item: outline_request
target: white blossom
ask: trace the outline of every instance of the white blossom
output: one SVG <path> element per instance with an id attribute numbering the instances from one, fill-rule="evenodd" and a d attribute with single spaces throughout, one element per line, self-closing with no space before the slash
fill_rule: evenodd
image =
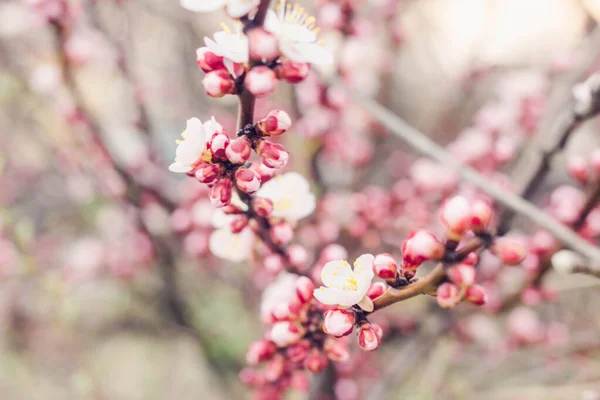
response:
<path id="1" fill-rule="evenodd" d="M 174 161 L 169 167 L 169 171 L 180 173 L 186 173 L 192 170 L 201 158 L 206 146 L 207 139 L 210 133 L 220 130 L 220 125 L 213 118 L 207 121 L 203 124 L 198 118 L 187 119 L 186 129 L 181 135 L 184 140 L 176 140 L 178 146 L 176 150 L 176 156 Z"/>
<path id="2" fill-rule="evenodd" d="M 314 28 L 315 18 L 308 15 L 304 12 L 303 8 L 296 4 L 288 3 L 287 0 L 280 0 L 277 13 L 271 10 L 267 14 L 264 26 L 265 29 L 273 34 L 278 38 L 280 51 L 286 57 L 292 61 L 297 62 L 306 62 L 316 64 L 327 64 L 333 61 L 332 54 L 320 44 L 317 41 L 318 29 Z"/>
<path id="3" fill-rule="evenodd" d="M 214 227 L 217 228 L 211 235 L 209 239 L 209 248 L 212 254 L 218 257 L 234 262 L 242 262 L 246 260 L 251 256 L 255 240 L 255 236 L 251 229 L 247 227 L 239 233 L 232 233 L 229 224 L 234 216 L 225 214 L 222 210 L 216 209 L 213 214 L 212 221 Z"/>
<path id="4" fill-rule="evenodd" d="M 346 260 L 339 260 L 328 262 L 324 267 L 321 274 L 321 280 L 325 286 L 315 289 L 314 294 L 315 298 L 325 305 L 337 305 L 344 308 L 350 307 L 356 304 L 365 310 L 369 312 L 373 310 L 373 303 L 366 295 L 374 275 L 372 266 L 373 266 L 374 255 L 369 254 L 365 254 L 356 259 L 353 270 Z"/>
<path id="5" fill-rule="evenodd" d="M 297 221 L 311 214 L 314 210 L 316 206 L 316 200 L 314 194 L 311 193 L 308 181 L 301 175 L 294 172 L 290 172 L 276 177 L 263 184 L 261 188 L 256 192 L 256 196 L 270 199 L 273 203 L 273 216 L 285 219 L 289 221 Z"/>
<path id="6" fill-rule="evenodd" d="M 180 3 L 182 7 L 194 12 L 212 12 L 224 7 L 228 15 L 233 18 L 240 18 L 252 12 L 259 4 L 261 0 L 181 0 Z"/>
<path id="7" fill-rule="evenodd" d="M 208 37 L 204 38 L 205 45 L 216 55 L 223 57 L 223 62 L 229 73 L 235 77 L 236 75 L 234 67 L 234 63 L 247 63 L 249 59 L 249 51 L 248 38 L 243 34 L 240 24 L 236 24 L 233 31 L 227 26 L 223 24 L 222 26 L 224 30 L 214 34 L 212 39 Z"/>

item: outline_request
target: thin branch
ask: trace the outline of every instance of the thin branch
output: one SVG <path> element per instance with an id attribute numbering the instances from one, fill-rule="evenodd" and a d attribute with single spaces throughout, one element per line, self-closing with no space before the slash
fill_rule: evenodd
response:
<path id="1" fill-rule="evenodd" d="M 600 249 L 582 239 L 573 231 L 539 209 L 535 205 L 513 193 L 509 192 L 475 170 L 462 164 L 453 157 L 444 149 L 430 139 L 424 134 L 411 126 L 402 119 L 373 100 L 368 98 L 363 98 L 346 89 L 348 93 L 354 100 L 359 105 L 385 126 L 395 135 L 402 139 L 413 148 L 423 154 L 455 170 L 463 179 L 490 195 L 498 202 L 518 213 L 524 215 L 533 222 L 548 231 L 567 246 L 588 258 L 600 264 Z"/>

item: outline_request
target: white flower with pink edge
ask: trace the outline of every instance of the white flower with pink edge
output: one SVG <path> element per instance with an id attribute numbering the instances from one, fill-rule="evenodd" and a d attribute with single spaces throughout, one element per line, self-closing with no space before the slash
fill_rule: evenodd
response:
<path id="1" fill-rule="evenodd" d="M 316 209 L 316 200 L 314 194 L 311 193 L 308 181 L 301 175 L 295 172 L 290 172 L 274 178 L 263 184 L 261 188 L 256 192 L 256 196 L 269 199 L 273 202 L 273 207 L 272 216 L 292 221 L 297 221 L 311 214 Z"/>

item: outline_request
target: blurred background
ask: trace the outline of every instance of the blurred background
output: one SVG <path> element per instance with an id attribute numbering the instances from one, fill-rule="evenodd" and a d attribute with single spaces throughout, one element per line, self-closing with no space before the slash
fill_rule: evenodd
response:
<path id="1" fill-rule="evenodd" d="M 192 179 L 181 179 L 167 170 L 186 119 L 216 117 L 232 135 L 235 126 L 236 96 L 214 99 L 205 96 L 194 51 L 228 19 L 224 14 L 193 14 L 173 0 L 1 0 L 0 5 L 0 396 L 4 399 L 235 399 L 249 396 L 237 376 L 244 364 L 247 346 L 264 332 L 258 316 L 260 289 L 269 279 L 249 263 L 235 264 L 210 256 L 211 209 L 201 185 Z M 592 16 L 600 14 L 600 2 L 572 0 L 365 0 L 356 34 L 346 41 L 337 29 L 323 29 L 321 37 L 336 55 L 336 64 L 319 74 L 341 75 L 349 90 L 373 97 L 441 144 L 449 144 L 477 119 L 499 119 L 504 129 L 515 133 L 517 146 L 525 147 L 569 100 L 571 87 L 600 66 L 600 38 Z M 389 338 L 377 354 L 360 354 L 335 392 L 340 398 L 491 399 L 600 399 L 600 321 L 596 306 L 600 293 L 588 278 L 559 278 L 549 275 L 544 290 L 531 294 L 550 301 L 538 302 L 517 297 L 516 304 L 493 313 L 460 307 L 448 317 L 432 320 L 431 299 L 418 298 L 386 310 Z M 319 152 L 323 137 L 315 126 L 329 118 L 294 94 L 292 85 L 280 85 L 277 93 L 258 104 L 258 117 L 275 105 L 291 113 L 299 128 L 283 139 L 294 160 L 288 168 L 312 178 L 316 194 L 360 191 L 372 184 L 389 191 L 416 158 L 401 141 L 384 133 L 365 133 L 364 113 L 357 108 L 339 124 L 355 142 L 341 145 L 366 151 L 365 160 Z M 353 246 L 352 254 L 400 244 L 408 229 L 414 227 L 415 215 L 398 214 L 390 235 L 373 232 L 359 239 L 338 233 L 332 241 Z M 598 121 L 589 121 L 570 142 L 567 154 L 587 153 L 598 145 Z M 567 179 L 563 157 L 558 157 L 539 200 Z M 310 247 L 310 235 L 327 229 L 317 217 L 308 220 L 298 239 Z M 524 277 L 514 270 L 501 276 L 502 292 L 518 291 Z M 304 7 L 326 21 L 322 4 L 301 0 Z M 509 121 L 517 103 L 520 111 L 518 124 Z M 448 319 L 454 321 L 453 335 L 444 331 Z M 69 9 L 69 23 L 56 23 Z M 520 221 L 523 231 L 532 228 Z"/>

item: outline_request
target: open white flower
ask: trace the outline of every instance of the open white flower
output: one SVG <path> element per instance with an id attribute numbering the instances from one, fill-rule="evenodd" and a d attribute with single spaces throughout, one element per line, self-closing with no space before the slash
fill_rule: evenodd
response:
<path id="1" fill-rule="evenodd" d="M 223 57 L 223 62 L 230 74 L 236 77 L 234 66 L 234 63 L 247 63 L 249 59 L 249 50 L 248 39 L 242 31 L 240 24 L 235 24 L 233 32 L 226 24 L 221 24 L 224 30 L 218 32 L 213 35 L 213 39 L 206 37 L 204 39 L 205 45 L 216 55 Z"/>
<path id="2" fill-rule="evenodd" d="M 180 3 L 182 7 L 194 12 L 212 12 L 224 7 L 228 15 L 233 18 L 240 18 L 252 12 L 259 4 L 261 0 L 181 0 Z"/>
<path id="3" fill-rule="evenodd" d="M 218 209 L 213 212 L 212 223 L 217 229 L 211 235 L 209 241 L 209 248 L 212 254 L 218 257 L 234 262 L 241 262 L 247 260 L 251 255 L 254 243 L 255 237 L 251 229 L 246 228 L 237 234 L 231 232 L 229 225 L 234 216 L 226 214 Z"/>
<path id="4" fill-rule="evenodd" d="M 311 214 L 314 210 L 316 206 L 316 201 L 315 196 L 311 193 L 308 181 L 301 175 L 294 172 L 290 172 L 276 177 L 263 184 L 261 188 L 256 192 L 256 196 L 270 199 L 273 203 L 273 211 L 271 215 L 291 221 L 297 221 Z"/>
<path id="5" fill-rule="evenodd" d="M 318 29 L 314 27 L 315 18 L 306 14 L 303 9 L 297 4 L 288 3 L 287 0 L 280 0 L 277 12 L 269 10 L 266 17 L 264 28 L 273 34 L 278 38 L 280 52 L 292 61 L 297 62 L 306 62 L 316 64 L 327 64 L 333 61 L 332 54 L 320 44 L 317 41 Z"/>
<path id="6" fill-rule="evenodd" d="M 328 262 L 324 267 L 321 274 L 321 281 L 326 285 L 314 290 L 314 297 L 322 303 L 328 305 L 336 305 L 342 308 L 350 307 L 356 304 L 366 311 L 370 312 L 373 311 L 373 302 L 366 294 L 369 288 L 374 275 L 372 266 L 373 266 L 374 255 L 369 254 L 364 254 L 357 259 L 354 264 L 354 269 L 352 269 L 347 261 L 343 260 L 339 260 Z"/>
<path id="7" fill-rule="evenodd" d="M 184 140 L 176 140 L 178 146 L 176 150 L 176 156 L 174 162 L 169 167 L 169 171 L 180 173 L 186 173 L 192 170 L 199 162 L 206 147 L 207 140 L 216 132 L 222 132 L 222 127 L 213 117 L 203 124 L 198 118 L 187 119 L 186 129 L 181 135 Z"/>

